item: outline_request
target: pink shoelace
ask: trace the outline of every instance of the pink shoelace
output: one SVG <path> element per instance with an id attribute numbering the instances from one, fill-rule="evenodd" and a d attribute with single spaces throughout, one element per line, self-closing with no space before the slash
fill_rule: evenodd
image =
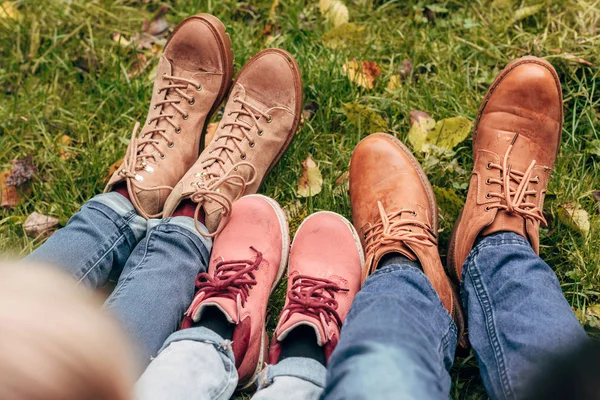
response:
<path id="1" fill-rule="evenodd" d="M 325 326 L 333 319 L 341 327 L 342 321 L 337 311 L 338 303 L 334 295 L 339 292 L 346 292 L 349 290 L 341 287 L 330 280 L 302 275 L 298 275 L 293 278 L 291 289 L 288 293 L 288 304 L 284 311 L 286 321 L 293 313 L 299 313 L 316 318 Z"/>
<path id="2" fill-rule="evenodd" d="M 189 79 L 163 74 L 163 80 L 169 82 L 158 89 L 158 93 L 165 93 L 164 99 L 153 104 L 154 109 L 161 109 L 160 114 L 148 120 L 149 125 L 154 124 L 154 128 L 147 131 L 138 138 L 140 124 L 136 121 L 131 137 L 127 153 L 123 162 L 124 166 L 119 173 L 126 178 L 127 185 L 131 200 L 142 216 L 148 219 L 161 217 L 162 212 L 155 214 L 148 214 L 140 205 L 138 196 L 134 188 L 144 191 L 154 191 L 164 189 L 171 191 L 172 187 L 164 185 L 151 188 L 145 188 L 136 182 L 143 182 L 143 176 L 136 172 L 144 170 L 148 173 L 154 173 L 154 168 L 149 164 L 156 164 L 159 158 L 163 159 L 167 156 L 160 148 L 161 141 L 167 141 L 169 147 L 174 147 L 174 142 L 167 134 L 167 127 L 158 127 L 160 121 L 165 121 L 174 128 L 175 134 L 181 134 L 181 128 L 173 121 L 177 114 L 165 112 L 165 106 L 169 106 L 185 120 L 190 116 L 179 105 L 186 100 L 190 105 L 195 103 L 195 98 L 185 93 L 190 84 L 198 90 L 202 90 L 201 84 Z M 147 146 L 155 151 L 145 152 Z"/>
<path id="3" fill-rule="evenodd" d="M 501 174 L 500 179 L 490 178 L 486 180 L 486 184 L 499 184 L 502 189 L 502 193 L 491 192 L 486 195 L 487 198 L 498 198 L 504 201 L 499 203 L 491 204 L 486 207 L 486 211 L 490 209 L 495 208 L 519 215 L 526 219 L 541 222 L 544 226 L 548 226 L 542 212 L 537 205 L 526 200 L 530 196 L 537 197 L 537 190 L 527 189 L 530 182 L 536 184 L 540 182 L 539 176 L 532 177 L 533 169 L 536 164 L 536 160 L 532 160 L 529 166 L 525 172 L 514 170 L 508 162 L 510 154 L 516 141 L 520 133 L 516 133 L 505 153 L 502 165 L 496 164 L 491 162 L 487 164 L 487 169 L 498 169 Z"/>
<path id="4" fill-rule="evenodd" d="M 195 283 L 197 290 L 196 298 L 202 294 L 202 301 L 209 298 L 215 297 L 228 298 L 237 301 L 237 297 L 240 296 L 241 306 L 244 306 L 248 298 L 250 290 L 257 283 L 254 271 L 258 270 L 259 266 L 263 259 L 262 253 L 257 250 L 253 247 L 249 247 L 256 253 L 256 260 L 237 260 L 221 261 L 216 264 L 214 277 L 207 273 L 200 273 L 197 277 Z"/>

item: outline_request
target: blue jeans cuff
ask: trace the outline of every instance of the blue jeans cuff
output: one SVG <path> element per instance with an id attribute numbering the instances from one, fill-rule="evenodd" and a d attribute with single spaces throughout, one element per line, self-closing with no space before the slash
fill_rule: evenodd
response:
<path id="1" fill-rule="evenodd" d="M 202 342 L 214 345 L 216 349 L 230 359 L 235 366 L 235 359 L 231 345 L 232 341 L 225 339 L 215 332 L 205 327 L 193 327 L 191 328 L 183 329 L 175 332 L 168 337 L 161 348 L 158 353 L 159 354 L 172 343 L 180 341 L 191 341 Z"/>
<path id="2" fill-rule="evenodd" d="M 257 384 L 260 390 L 271 385 L 276 377 L 285 376 L 297 378 L 311 383 L 321 388 L 325 388 L 325 380 L 327 371 L 325 366 L 313 359 L 301 357 L 291 357 L 283 360 L 274 365 L 267 365 L 257 378 Z"/>
<path id="3" fill-rule="evenodd" d="M 98 194 L 91 199 L 90 198 L 89 203 L 99 203 L 111 209 L 127 222 L 127 223 L 134 235 L 137 242 L 138 242 L 146 235 L 147 229 L 147 220 L 139 215 L 129 200 L 117 192 L 109 192 L 107 193 Z"/>
<path id="4" fill-rule="evenodd" d="M 195 236 L 200 239 L 210 254 L 212 247 L 213 240 L 200 234 L 197 229 L 193 218 L 185 216 L 177 216 L 175 217 L 170 217 L 163 220 L 157 219 L 150 220 L 148 223 L 148 230 L 157 225 L 163 221 L 166 223 L 180 227 L 191 233 Z M 209 232 L 205 225 L 198 223 L 199 226 L 203 233 L 208 234 Z"/>

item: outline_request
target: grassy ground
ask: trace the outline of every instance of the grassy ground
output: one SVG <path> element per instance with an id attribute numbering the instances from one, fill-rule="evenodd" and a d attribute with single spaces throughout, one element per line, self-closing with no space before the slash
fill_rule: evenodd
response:
<path id="1" fill-rule="evenodd" d="M 111 38 L 116 31 L 128 38 L 141 31 L 143 19 L 150 19 L 162 3 L 169 7 L 166 18 L 172 25 L 197 12 L 210 12 L 222 19 L 231 34 L 238 70 L 250 56 L 268 46 L 285 48 L 297 58 L 303 73 L 305 100 L 319 105 L 317 112 L 305 122 L 285 156 L 269 177 L 262 191 L 293 211 L 292 229 L 305 214 L 320 210 L 333 210 L 350 217 L 349 193 L 334 182 L 347 168 L 352 148 L 370 132 L 344 114 L 343 103 L 361 103 L 379 114 L 398 138 L 405 139 L 410 124 L 409 111 L 423 110 L 437 119 L 458 116 L 474 119 L 481 99 L 496 74 L 512 59 L 529 54 L 548 58 L 556 67 L 562 80 L 565 103 L 565 122 L 561 150 L 544 210 L 551 220 L 550 228 L 541 230 L 542 257 L 556 270 L 566 296 L 590 332 L 595 331 L 600 278 L 600 216 L 591 191 L 600 189 L 600 151 L 599 96 L 600 71 L 572 58 L 600 62 L 596 52 L 600 47 L 600 2 L 596 0 L 542 0 L 540 11 L 516 22 L 519 11 L 536 3 L 525 1 L 495 1 L 504 8 L 490 7 L 490 1 L 441 1 L 435 5 L 422 1 L 389 1 L 347 0 L 351 22 L 366 28 L 360 35 L 348 38 L 334 50 L 324 45 L 322 38 L 332 27 L 320 14 L 317 1 L 281 0 L 273 15 L 280 34 L 270 37 L 264 32 L 272 2 L 268 0 L 254 2 L 177 0 L 160 3 L 149 0 L 27 0 L 11 2 L 18 10 L 17 19 L 0 18 L 0 170 L 10 169 L 11 160 L 31 154 L 39 172 L 19 206 L 0 210 L 0 250 L 24 256 L 42 242 L 25 236 L 21 223 L 33 210 L 56 217 L 64 224 L 83 202 L 102 190 L 109 165 L 122 157 L 135 120 L 144 120 L 152 84 L 149 77 L 157 56 L 149 55 L 149 65 L 136 76 L 128 77 L 138 59 L 134 50 L 121 46 Z M 470 138 L 453 155 L 435 158 L 420 156 L 434 185 L 464 198 L 472 162 Z M 453 398 L 485 398 L 473 356 L 457 359 L 453 375 Z M 296 190 L 302 162 L 309 153 L 320 166 L 324 180 L 323 191 L 311 199 L 297 199 Z M 342 65 L 350 59 L 376 61 L 383 71 L 372 90 L 357 87 L 342 73 Z M 559 205 L 577 201 L 589 214 L 592 229 L 587 239 L 557 219 Z M 455 201 L 442 204 L 441 253 L 445 253 L 450 231 L 458 212 Z M 410 77 L 396 91 L 385 90 L 390 75 L 398 73 L 402 60 L 410 60 L 414 66 Z M 276 315 L 284 295 L 281 286 L 273 301 L 271 315 Z M 67 134 L 72 143 L 61 142 Z"/>

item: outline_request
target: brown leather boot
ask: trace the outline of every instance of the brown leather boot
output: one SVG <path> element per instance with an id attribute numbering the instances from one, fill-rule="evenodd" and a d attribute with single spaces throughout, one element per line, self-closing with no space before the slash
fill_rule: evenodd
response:
<path id="1" fill-rule="evenodd" d="M 165 216 L 171 215 L 183 199 L 189 199 L 196 203 L 196 222 L 201 208 L 205 215 L 205 222 L 210 234 L 202 232 L 197 223 L 198 230 L 207 236 L 214 236 L 223 228 L 229 217 L 232 203 L 243 195 L 256 193 L 266 176 L 285 152 L 296 132 L 300 118 L 302 101 L 302 83 L 299 69 L 291 54 L 279 49 L 267 49 L 254 56 L 242 69 L 234 84 L 225 108 L 223 117 L 212 141 L 177 185 L 165 203 Z"/>
<path id="2" fill-rule="evenodd" d="M 424 172 L 412 154 L 399 140 L 389 134 L 375 133 L 362 140 L 353 151 L 350 168 L 350 193 L 354 225 L 359 233 L 365 252 L 366 261 L 363 276 L 363 280 L 376 269 L 379 262 L 385 254 L 399 253 L 411 260 L 419 262 L 425 275 L 429 278 L 444 306 L 453 317 L 459 330 L 459 344 L 466 347 L 466 337 L 464 333 L 464 322 L 459 302 L 442 265 L 438 250 L 438 210 L 433 190 Z"/>
<path id="3" fill-rule="evenodd" d="M 172 189 L 197 159 L 204 142 L 205 127 L 227 93 L 233 77 L 233 56 L 230 39 L 223 24 L 216 17 L 206 14 L 199 14 L 185 20 L 177 26 L 166 45 L 160 58 L 147 120 L 138 135 L 139 123 L 135 127 L 123 163 L 110 179 L 105 191 L 110 191 L 119 184 L 126 182 L 130 199 L 139 214 L 146 218 L 161 217 L 164 202 Z"/>
<path id="4" fill-rule="evenodd" d="M 560 144 L 563 118 L 561 85 L 554 68 L 544 60 L 533 57 L 526 57 L 511 62 L 494 81 L 481 106 L 473 130 L 473 153 L 474 165 L 466 204 L 455 226 L 449 250 L 448 261 L 449 272 L 456 282 L 462 279 L 462 267 L 478 237 L 502 231 L 514 232 L 528 239 L 536 253 L 539 253 L 539 226 L 546 223 L 542 212 L 547 186 Z"/>

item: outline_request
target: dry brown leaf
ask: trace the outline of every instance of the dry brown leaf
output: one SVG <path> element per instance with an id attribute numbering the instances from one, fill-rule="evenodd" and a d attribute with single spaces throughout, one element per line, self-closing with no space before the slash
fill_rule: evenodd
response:
<path id="1" fill-rule="evenodd" d="M 565 59 L 581 64 L 591 67 L 593 66 L 593 63 L 582 58 L 581 58 L 569 53 L 565 53 L 564 56 Z"/>
<path id="2" fill-rule="evenodd" d="M 110 166 L 107 174 L 105 178 L 104 177 L 104 182 L 108 182 L 112 176 L 119 168 L 123 162 L 123 158 L 121 158 L 121 159 L 115 162 Z"/>
<path id="3" fill-rule="evenodd" d="M 375 79 L 381 74 L 381 70 L 377 63 L 370 61 L 363 61 L 359 62 L 355 60 L 352 60 L 343 65 L 343 71 L 347 76 L 350 81 L 361 87 L 372 89 L 374 86 Z"/>
<path id="4" fill-rule="evenodd" d="M 6 186 L 22 186 L 30 181 L 34 177 L 37 172 L 37 168 L 33 164 L 32 154 L 22 159 L 13 159 L 12 162 L 13 166 L 9 176 L 6 179 Z"/>
<path id="5" fill-rule="evenodd" d="M 307 158 L 302 164 L 303 170 L 298 182 L 298 190 L 297 192 L 299 197 L 311 197 L 321 192 L 323 181 L 321 173 L 317 164 L 312 159 L 309 154 Z"/>
<path id="6" fill-rule="evenodd" d="M 594 191 L 593 194 L 593 196 L 598 203 L 598 212 L 600 215 L 600 191 Z"/>
<path id="7" fill-rule="evenodd" d="M 205 142 L 205 149 L 208 145 L 213 139 L 215 135 L 217 129 L 219 125 L 219 122 L 212 122 L 214 123 L 209 123 L 206 129 Z"/>
<path id="8" fill-rule="evenodd" d="M 10 175 L 10 171 L 5 171 L 0 173 L 0 206 L 3 207 L 8 208 L 16 206 L 21 200 L 18 194 L 15 186 L 10 186 L 6 185 L 6 181 L 9 175 Z"/>
<path id="9" fill-rule="evenodd" d="M 144 20 L 143 31 L 151 35 L 156 37 L 160 37 L 166 35 L 170 27 L 170 25 L 164 18 L 168 11 L 168 6 L 164 5 L 159 8 L 159 9 L 155 15 L 150 23 Z"/>
<path id="10" fill-rule="evenodd" d="M 41 214 L 37 212 L 33 212 L 25 221 L 23 225 L 24 230 L 27 236 L 35 238 L 40 237 L 45 238 L 51 235 L 59 224 L 59 220 L 57 218 L 51 217 Z"/>

